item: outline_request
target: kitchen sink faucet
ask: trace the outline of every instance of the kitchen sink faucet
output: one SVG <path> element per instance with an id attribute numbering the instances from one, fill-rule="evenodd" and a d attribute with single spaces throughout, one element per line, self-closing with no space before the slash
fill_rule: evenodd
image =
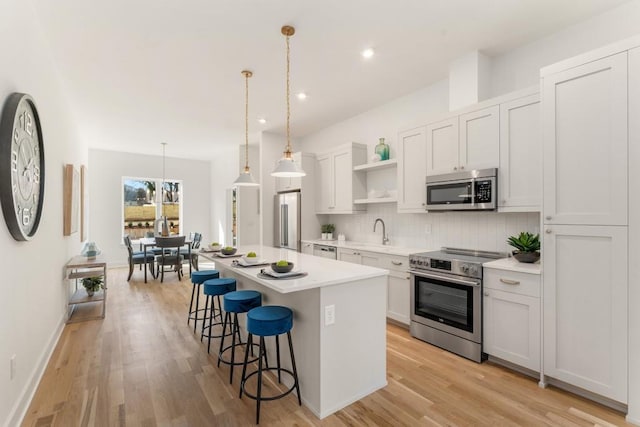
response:
<path id="1" fill-rule="evenodd" d="M 374 223 L 374 227 L 373 230 L 375 233 L 377 224 L 379 221 L 382 225 L 382 243 L 383 245 L 387 245 L 389 241 L 389 240 L 386 234 L 386 229 L 384 221 L 380 218 L 377 218 Z"/>

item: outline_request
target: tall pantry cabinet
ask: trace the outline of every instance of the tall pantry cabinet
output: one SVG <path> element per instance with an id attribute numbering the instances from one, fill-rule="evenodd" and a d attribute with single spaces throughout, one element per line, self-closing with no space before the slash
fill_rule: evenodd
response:
<path id="1" fill-rule="evenodd" d="M 628 139 L 628 54 L 626 50 L 595 57 L 586 55 L 542 69 L 543 169 L 543 243 L 544 371 L 545 375 L 623 404 L 628 404 L 629 319 L 628 298 L 629 287 L 628 214 L 629 190 Z"/>

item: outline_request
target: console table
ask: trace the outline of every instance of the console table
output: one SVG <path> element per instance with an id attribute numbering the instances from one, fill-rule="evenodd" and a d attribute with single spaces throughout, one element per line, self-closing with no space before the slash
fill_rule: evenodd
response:
<path id="1" fill-rule="evenodd" d="M 105 317 L 107 293 L 107 264 L 103 257 L 99 256 L 94 259 L 88 259 L 84 256 L 74 256 L 66 265 L 66 278 L 70 280 L 75 280 L 75 290 L 68 302 L 70 310 L 67 323 L 73 323 L 87 320 L 102 319 Z M 82 286 L 78 286 L 79 281 L 83 278 L 91 277 L 102 276 L 104 279 L 103 288 L 90 297 Z"/>

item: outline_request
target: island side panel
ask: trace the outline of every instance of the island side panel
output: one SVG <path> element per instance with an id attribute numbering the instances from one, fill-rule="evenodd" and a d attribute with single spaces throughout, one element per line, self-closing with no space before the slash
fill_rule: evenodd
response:
<path id="1" fill-rule="evenodd" d="M 235 273 L 236 268 L 224 266 L 221 262 L 216 264 L 217 268 L 223 277 L 232 277 L 236 279 L 238 290 L 245 289 L 257 290 L 262 293 L 262 305 L 281 305 L 291 308 L 294 313 L 294 324 L 291 332 L 303 404 L 309 408 L 316 416 L 320 417 L 322 404 L 321 399 L 320 360 L 321 355 L 320 342 L 320 288 L 283 294 L 268 288 L 255 281 Z M 281 352 L 281 362 L 283 367 L 291 370 L 291 366 L 286 335 L 280 338 Z M 268 360 L 275 365 L 276 356 L 274 338 L 267 338 Z M 243 339 L 246 338 L 245 315 L 239 315 Z M 286 374 L 283 378 L 283 384 L 292 385 Z"/>
<path id="2" fill-rule="evenodd" d="M 387 275 L 361 280 L 321 288 L 320 301 L 322 313 L 321 336 L 321 403 L 320 418 L 324 418 L 375 391 L 386 386 L 386 316 L 387 294 Z M 324 313 L 325 307 L 335 305 L 335 324 L 325 325 Z"/>

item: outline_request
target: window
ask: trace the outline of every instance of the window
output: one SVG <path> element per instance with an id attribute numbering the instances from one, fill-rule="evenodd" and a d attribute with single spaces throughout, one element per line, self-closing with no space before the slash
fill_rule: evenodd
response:
<path id="1" fill-rule="evenodd" d="M 147 235 L 154 236 L 156 228 L 156 220 L 166 215 L 170 234 L 181 235 L 182 227 L 181 221 L 182 215 L 182 208 L 181 197 L 182 185 L 181 181 L 165 181 L 162 193 L 162 204 L 158 199 L 156 189 L 162 187 L 162 179 L 130 178 L 126 176 L 123 180 L 123 226 L 124 234 L 128 234 L 133 239 L 138 239 Z"/>

